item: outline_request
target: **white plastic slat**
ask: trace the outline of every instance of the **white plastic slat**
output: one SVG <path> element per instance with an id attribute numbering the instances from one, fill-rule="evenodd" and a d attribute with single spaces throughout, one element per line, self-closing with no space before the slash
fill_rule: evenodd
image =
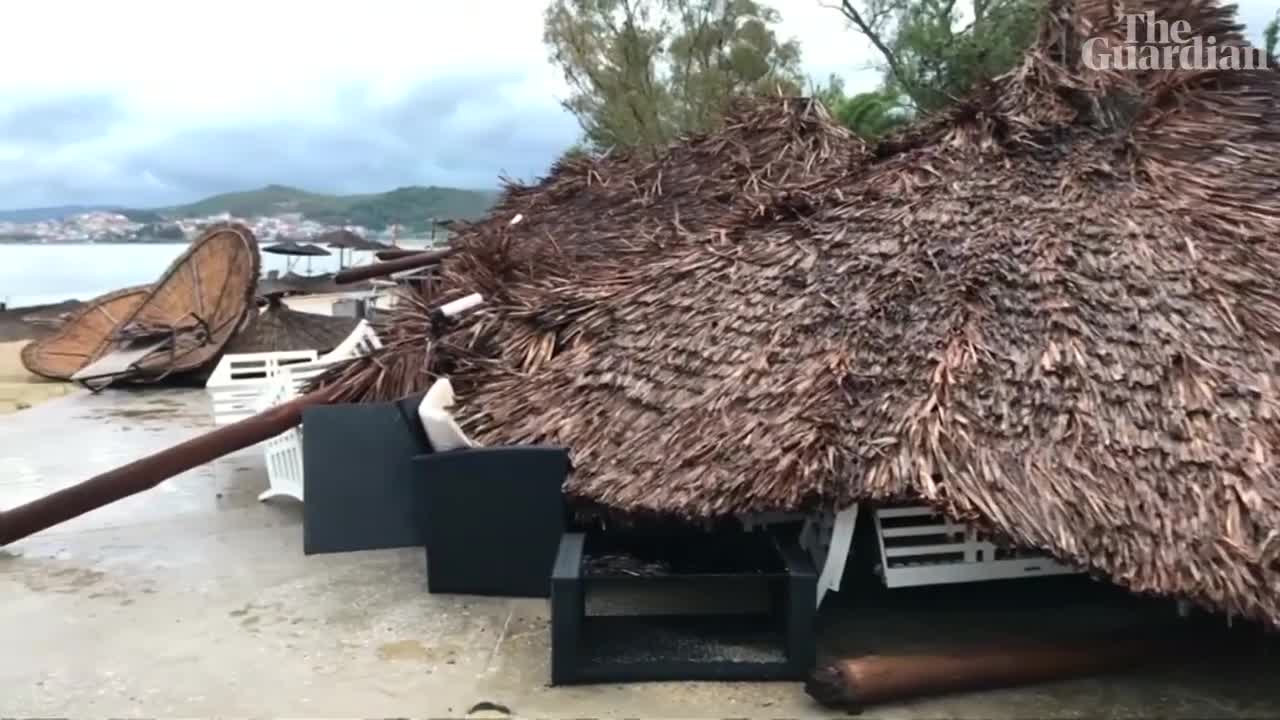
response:
<path id="1" fill-rule="evenodd" d="M 1024 559 L 991 561 L 968 563 L 943 563 L 895 568 L 885 572 L 885 585 L 891 588 L 907 587 L 1033 577 L 1074 574 L 1079 571 L 1046 558 L 1037 560 Z"/>
<path id="2" fill-rule="evenodd" d="M 961 542 L 957 543 L 922 545 L 906 545 L 886 547 L 884 555 L 888 558 L 962 553 L 971 546 L 967 543 Z"/>
<path id="3" fill-rule="evenodd" d="M 948 524 L 933 524 L 886 528 L 881 529 L 883 534 L 886 538 L 892 538 L 950 534 L 955 533 L 962 533 L 966 531 L 966 526 L 961 524 L 946 523 Z"/>
<path id="4" fill-rule="evenodd" d="M 836 514 L 831 524 L 817 585 L 817 604 L 819 608 L 827 591 L 838 592 L 842 582 L 844 572 L 850 555 L 859 506 L 855 504 Z"/>

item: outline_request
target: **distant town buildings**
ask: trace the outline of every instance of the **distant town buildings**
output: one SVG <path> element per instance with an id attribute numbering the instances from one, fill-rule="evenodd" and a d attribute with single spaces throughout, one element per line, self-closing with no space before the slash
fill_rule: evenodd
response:
<path id="1" fill-rule="evenodd" d="M 396 237 L 398 228 L 392 227 L 380 232 L 372 232 L 363 227 L 327 225 L 303 218 L 299 213 L 287 213 L 268 217 L 237 218 L 225 213 L 205 217 L 176 219 L 147 223 L 134 221 L 120 213 L 98 211 L 71 216 L 63 219 L 24 223 L 0 221 L 0 242 L 57 243 L 181 242 L 193 239 L 205 227 L 215 222 L 234 221 L 248 225 L 260 241 L 272 241 L 277 238 L 306 239 L 334 229 L 348 229 L 370 240 L 390 242 Z"/>

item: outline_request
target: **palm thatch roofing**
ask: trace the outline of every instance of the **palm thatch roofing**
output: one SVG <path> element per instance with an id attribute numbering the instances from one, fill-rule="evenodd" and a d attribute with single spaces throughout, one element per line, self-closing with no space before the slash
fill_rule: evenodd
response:
<path id="1" fill-rule="evenodd" d="M 620 155 L 564 161 L 535 187 L 511 186 L 488 220 L 458 229 L 440 273 L 379 332 L 385 349 L 330 374 L 349 399 L 383 399 L 420 389 L 436 374 L 448 374 L 458 389 L 465 429 L 483 443 L 552 442 L 571 447 L 576 468 L 565 490 L 577 500 L 615 510 L 698 518 L 912 497 L 1138 590 L 1178 596 L 1220 610 L 1280 625 L 1280 421 L 1276 372 L 1280 354 L 1280 71 L 1092 71 L 1079 53 L 1086 36 L 1124 37 L 1110 2 L 1054 0 L 1046 10 L 1041 37 L 1019 66 L 950 109 L 870 148 L 847 136 L 815 102 L 799 99 L 744 101 L 716 135 L 686 139 L 655 159 Z M 1232 46 L 1245 45 L 1232 7 L 1192 0 L 1130 5 Z M 427 337 L 427 307 L 473 292 L 483 293 L 490 304 L 441 338 Z"/>
<path id="2" fill-rule="evenodd" d="M 252 315 L 246 326 L 233 337 L 224 349 L 226 353 L 280 352 L 312 349 L 323 352 L 333 349 L 349 336 L 359 322 L 357 318 L 332 316 L 303 312 L 290 309 L 277 296 L 269 299 L 265 308 Z"/>

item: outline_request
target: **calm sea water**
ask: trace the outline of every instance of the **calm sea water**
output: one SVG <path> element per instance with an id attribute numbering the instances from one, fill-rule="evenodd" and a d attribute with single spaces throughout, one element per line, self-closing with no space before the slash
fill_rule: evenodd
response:
<path id="1" fill-rule="evenodd" d="M 172 244 L 64 245 L 0 245 L 0 300 L 11 308 L 58 302 L 71 299 L 88 300 L 98 295 L 128 286 L 154 282 L 187 247 L 185 243 Z M 262 259 L 264 272 L 274 270 L 284 273 L 290 268 L 299 273 L 308 273 L 308 258 L 295 258 L 264 253 Z M 332 256 L 310 258 L 310 273 L 333 272 L 339 268 L 339 260 L 335 250 Z M 373 259 L 370 252 L 347 253 L 347 264 L 365 264 Z"/>

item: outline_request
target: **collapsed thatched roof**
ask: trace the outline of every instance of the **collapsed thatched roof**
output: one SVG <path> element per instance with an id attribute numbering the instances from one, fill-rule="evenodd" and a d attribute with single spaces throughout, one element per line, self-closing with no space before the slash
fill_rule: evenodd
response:
<path id="1" fill-rule="evenodd" d="M 655 162 L 619 157 L 563 162 L 539 186 L 511 188 L 488 221 L 460 229 L 440 278 L 381 335 L 392 338 L 381 355 L 335 375 L 353 397 L 390 395 L 425 386 L 431 372 L 450 373 L 460 391 L 468 428 L 483 442 L 557 442 L 573 449 L 576 470 L 567 490 L 578 498 L 616 509 L 702 517 L 912 495 L 1106 575 L 1135 590 L 1173 594 L 1280 625 L 1280 431 L 1274 375 L 1280 352 L 1280 251 L 1280 73 L 1269 71 L 1131 72 L 1088 70 L 1079 59 L 1083 36 L 1121 32 L 1109 2 L 1051 2 L 1041 39 L 1018 68 L 947 112 L 869 150 L 836 128 L 815 104 L 797 99 L 744 103 L 721 133 L 680 143 Z M 1163 20 L 1185 19 L 1221 44 L 1243 44 L 1231 10 L 1195 1 L 1149 4 Z M 492 301 L 490 308 L 440 340 L 427 342 L 424 304 L 479 291 Z"/>
<path id="2" fill-rule="evenodd" d="M 224 352 L 235 353 L 280 352 L 312 349 L 322 352 L 330 350 L 337 346 L 353 331 L 359 320 L 353 317 L 330 316 L 292 310 L 283 304 L 277 296 L 272 296 L 264 309 L 253 314 L 246 326 L 231 339 Z"/>

